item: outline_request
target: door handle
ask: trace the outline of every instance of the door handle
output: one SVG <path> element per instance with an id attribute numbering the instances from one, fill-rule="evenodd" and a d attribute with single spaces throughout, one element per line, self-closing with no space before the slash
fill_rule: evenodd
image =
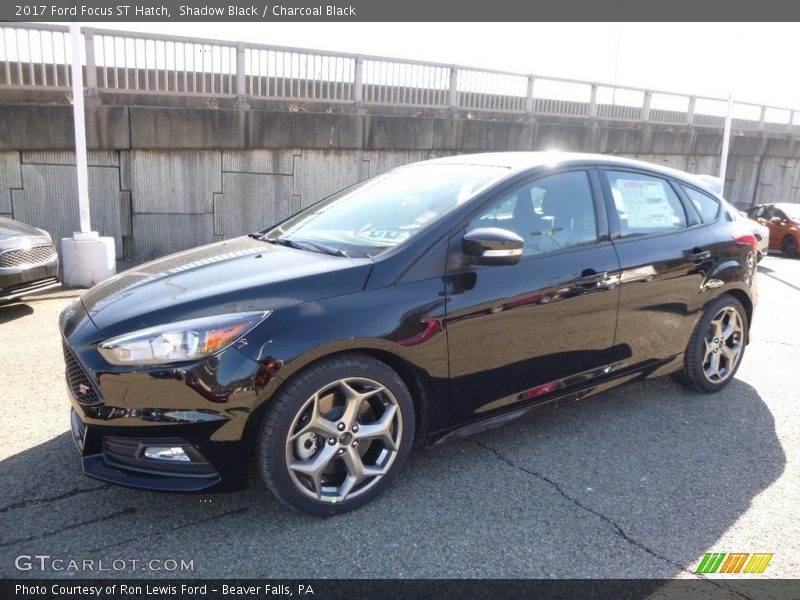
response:
<path id="1" fill-rule="evenodd" d="M 609 273 L 606 271 L 597 273 L 590 269 L 586 269 L 580 274 L 582 275 L 575 280 L 576 285 L 590 285 L 599 283 L 609 280 Z"/>
<path id="2" fill-rule="evenodd" d="M 703 261 L 711 257 L 711 252 L 707 250 L 702 251 L 696 248 L 689 256 L 692 261 L 697 262 Z"/>

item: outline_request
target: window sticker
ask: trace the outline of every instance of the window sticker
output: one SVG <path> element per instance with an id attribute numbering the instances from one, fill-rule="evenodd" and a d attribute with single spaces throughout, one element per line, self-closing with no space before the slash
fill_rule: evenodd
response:
<path id="1" fill-rule="evenodd" d="M 649 229 L 669 227 L 673 227 L 674 210 L 670 204 L 663 183 L 659 181 L 647 181 L 627 179 L 616 179 L 616 188 L 619 192 L 619 199 L 615 193 L 615 201 L 619 210 L 623 211 L 627 221 L 628 228 L 635 229 Z"/>

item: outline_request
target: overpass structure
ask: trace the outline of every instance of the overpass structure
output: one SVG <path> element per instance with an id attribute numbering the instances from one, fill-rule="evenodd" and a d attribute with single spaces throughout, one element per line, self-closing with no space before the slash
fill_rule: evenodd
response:
<path id="1" fill-rule="evenodd" d="M 190 246 L 262 228 L 344 186 L 406 162 L 462 152 L 555 149 L 621 154 L 694 172 L 717 173 L 727 99 L 443 64 L 256 44 L 83 28 L 82 64 L 84 76 L 93 222 L 103 235 L 115 237 L 117 256 L 138 262 Z M 0 27 L 0 212 L 49 230 L 61 238 L 75 230 L 78 218 L 70 91 L 71 50 L 66 27 L 7 23 Z M 800 110 L 738 102 L 733 105 L 732 138 L 725 185 L 725 196 L 742 206 L 771 201 L 800 201 Z"/>

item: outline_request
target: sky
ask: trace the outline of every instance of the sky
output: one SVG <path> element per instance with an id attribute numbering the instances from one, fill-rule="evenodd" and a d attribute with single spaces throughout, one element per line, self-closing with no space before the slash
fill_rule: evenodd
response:
<path id="1" fill-rule="evenodd" d="M 730 92 L 736 100 L 800 110 L 800 77 L 796 76 L 800 35 L 800 24 L 792 23 L 256 23 L 106 23 L 93 25 L 97 27 L 301 47 L 442 62 L 546 76 L 570 78 L 699 95 L 726 98 Z"/>

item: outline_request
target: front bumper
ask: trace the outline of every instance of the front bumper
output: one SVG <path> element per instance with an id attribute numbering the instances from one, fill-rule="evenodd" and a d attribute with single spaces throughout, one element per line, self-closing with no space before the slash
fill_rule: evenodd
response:
<path id="1" fill-rule="evenodd" d="M 27 295 L 55 287 L 60 284 L 57 277 L 58 271 L 58 261 L 55 259 L 47 264 L 17 269 L 8 269 L 0 268 L 0 301 L 6 302 Z"/>
<path id="2" fill-rule="evenodd" d="M 73 439 L 82 457 L 82 467 L 85 474 L 96 479 L 125 486 L 156 491 L 179 492 L 196 492 L 228 487 L 236 487 L 230 477 L 226 477 L 226 485 L 222 486 L 222 475 L 203 455 L 196 444 L 185 438 L 165 437 L 155 437 L 139 438 L 126 431 L 124 435 L 108 435 L 102 430 L 87 426 L 81 421 L 76 412 L 71 410 L 71 427 Z M 155 447 L 178 447 L 184 450 L 190 461 L 158 460 L 145 456 L 145 449 Z"/>
<path id="3" fill-rule="evenodd" d="M 72 405 L 71 418 L 72 436 L 81 455 L 83 472 L 90 477 L 126 486 L 157 491 L 190 492 L 238 489 L 245 485 L 253 429 L 251 415 L 258 399 L 259 387 L 255 382 L 260 365 L 234 348 L 199 362 L 168 369 L 131 368 L 127 370 L 107 364 L 96 349 L 102 336 L 89 319 L 81 303 L 77 302 L 63 314 L 61 325 L 67 369 L 67 388 Z M 170 460 L 145 456 L 145 450 L 154 446 L 180 448 L 189 460 Z"/>

